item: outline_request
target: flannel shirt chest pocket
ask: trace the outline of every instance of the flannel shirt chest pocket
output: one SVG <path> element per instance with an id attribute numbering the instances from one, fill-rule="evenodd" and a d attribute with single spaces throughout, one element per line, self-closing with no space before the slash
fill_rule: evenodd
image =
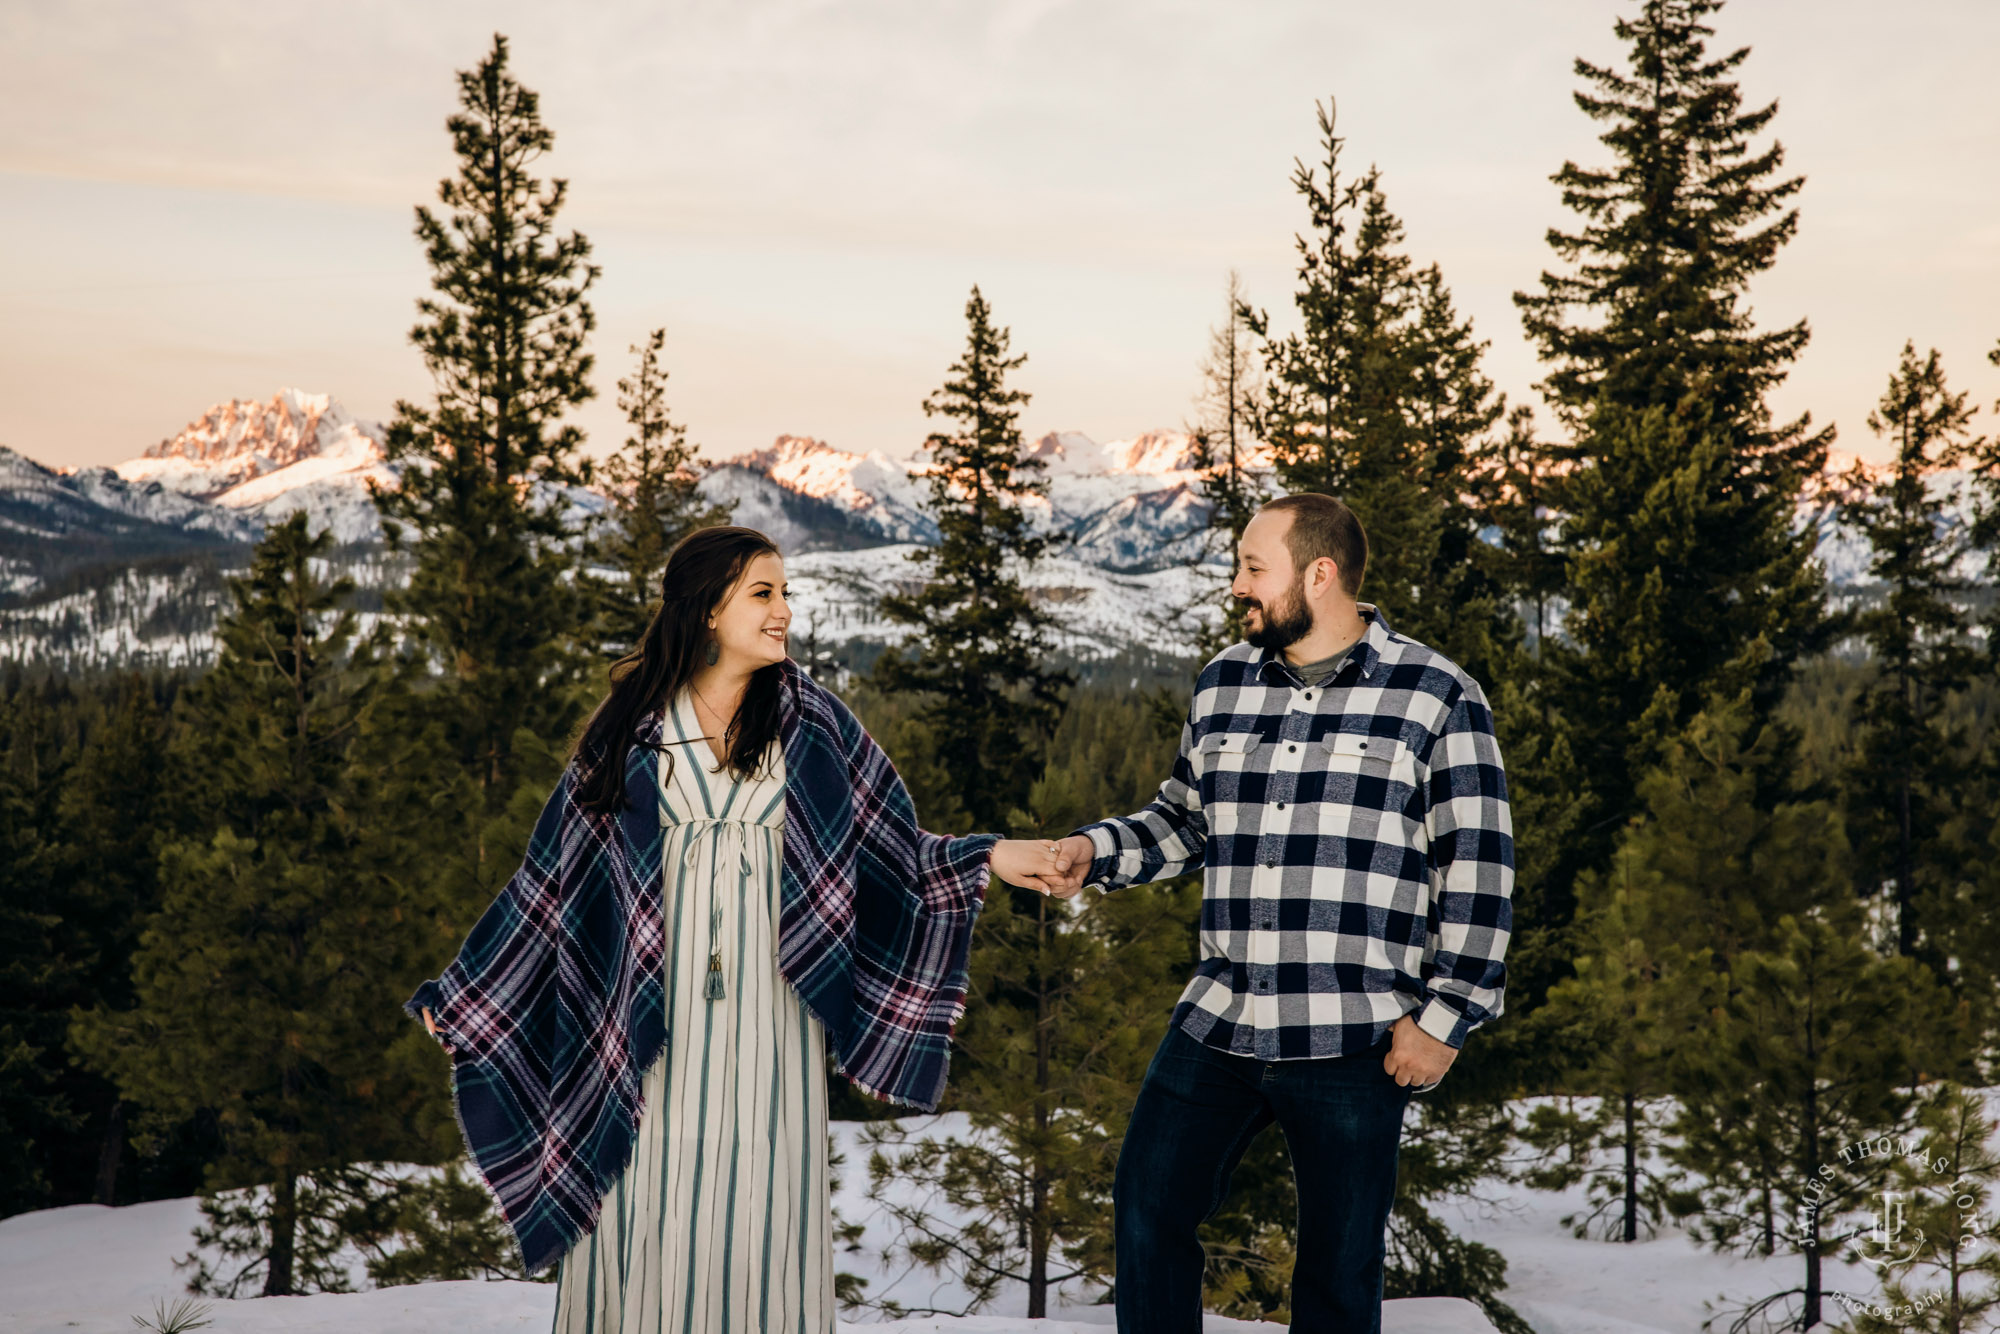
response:
<path id="1" fill-rule="evenodd" d="M 1402 841 L 1417 837 L 1422 829 L 1417 765 L 1413 752 L 1398 738 L 1336 731 L 1317 742 L 1322 808 L 1339 829 L 1328 832 L 1351 833 L 1355 824 L 1366 825 L 1370 837 L 1392 837 Z"/>
<path id="2" fill-rule="evenodd" d="M 1235 805 L 1263 800 L 1272 751 L 1259 732 L 1210 732 L 1196 745 L 1197 773 L 1202 802 L 1219 832 L 1235 827 Z"/>

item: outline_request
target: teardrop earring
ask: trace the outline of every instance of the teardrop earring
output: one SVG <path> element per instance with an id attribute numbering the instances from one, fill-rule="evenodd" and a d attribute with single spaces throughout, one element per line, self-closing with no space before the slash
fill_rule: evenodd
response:
<path id="1" fill-rule="evenodd" d="M 719 641 L 711 637 L 707 644 L 705 652 L 705 661 L 707 665 L 712 666 L 716 664 L 719 658 Z"/>

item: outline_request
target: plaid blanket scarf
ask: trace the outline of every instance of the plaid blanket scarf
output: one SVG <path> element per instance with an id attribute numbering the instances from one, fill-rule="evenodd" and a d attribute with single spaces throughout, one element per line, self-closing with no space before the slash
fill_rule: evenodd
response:
<path id="1" fill-rule="evenodd" d="M 626 807 L 613 815 L 586 810 L 576 802 L 577 764 L 566 770 L 540 816 L 521 867 L 472 928 L 453 962 L 405 1003 L 412 1018 L 427 1006 L 452 1062 L 454 1109 L 472 1160 L 511 1229 L 528 1274 L 548 1267 L 594 1227 L 602 1200 L 628 1163 L 642 1110 L 642 1075 L 665 1050 L 663 880 L 656 752 L 635 744 L 626 758 Z M 934 1111 L 946 1081 L 951 1035 L 964 1008 L 970 935 L 982 901 L 993 834 L 950 839 L 919 830 L 909 793 L 885 754 L 843 704 L 789 660 L 781 665 L 781 742 L 787 767 L 777 967 L 825 1030 L 840 1073 L 872 1097 Z M 658 744 L 664 717 L 658 709 L 641 720 L 636 739 Z"/>

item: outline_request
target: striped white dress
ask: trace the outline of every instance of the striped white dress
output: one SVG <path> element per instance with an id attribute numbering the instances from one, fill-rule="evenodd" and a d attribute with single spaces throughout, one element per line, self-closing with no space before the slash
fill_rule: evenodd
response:
<path id="1" fill-rule="evenodd" d="M 669 714 L 663 737 L 673 758 L 660 764 L 667 955 L 667 1050 L 644 1077 L 644 1105 L 632 1161 L 606 1198 L 597 1226 L 559 1262 L 555 1334 L 830 1334 L 835 1325 L 823 1026 L 805 1010 L 775 964 L 784 805 L 783 757 L 774 743 L 765 769 L 744 782 L 719 772 L 684 692 Z M 704 994 L 711 954 L 719 952 L 725 997 L 710 1000 Z"/>

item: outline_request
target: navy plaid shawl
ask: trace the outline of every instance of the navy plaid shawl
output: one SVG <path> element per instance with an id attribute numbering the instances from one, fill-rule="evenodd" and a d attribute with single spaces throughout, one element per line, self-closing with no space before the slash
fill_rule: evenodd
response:
<path id="1" fill-rule="evenodd" d="M 642 1107 L 641 1078 L 665 1049 L 663 885 L 656 753 L 637 744 L 628 751 L 625 808 L 615 815 L 587 811 L 576 802 L 577 764 L 567 768 L 540 816 L 521 867 L 472 928 L 455 960 L 406 1002 L 412 1018 L 428 1007 L 452 1062 L 454 1108 L 472 1160 L 511 1228 L 528 1274 L 548 1267 L 594 1227 L 602 1200 L 629 1161 Z M 789 660 L 782 664 L 780 733 L 787 769 L 777 966 L 825 1030 L 840 1073 L 875 1098 L 934 1111 L 945 1086 L 951 1036 L 965 1003 L 970 935 L 981 904 L 993 834 L 950 839 L 919 830 L 909 793 L 885 754 L 842 703 Z M 658 710 L 643 718 L 635 737 L 657 744 L 664 720 Z"/>

